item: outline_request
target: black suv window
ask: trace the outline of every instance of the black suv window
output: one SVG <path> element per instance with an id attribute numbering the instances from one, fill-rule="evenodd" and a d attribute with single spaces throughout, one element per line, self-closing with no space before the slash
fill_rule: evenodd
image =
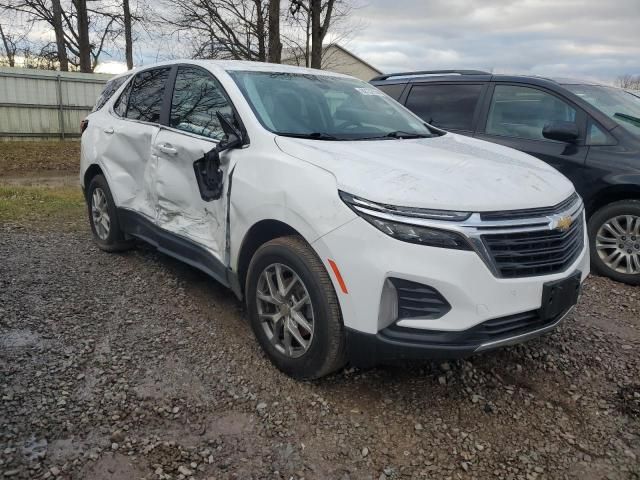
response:
<path id="1" fill-rule="evenodd" d="M 542 136 L 542 131 L 545 125 L 556 122 L 576 122 L 576 110 L 568 104 L 552 94 L 530 87 L 507 85 L 496 85 L 493 96 L 487 120 L 486 129 L 486 134 L 538 140 L 547 140 Z"/>
<path id="2" fill-rule="evenodd" d="M 399 99 L 404 89 L 406 84 L 386 84 L 384 85 L 376 85 L 377 88 L 396 100 Z"/>
<path id="3" fill-rule="evenodd" d="M 106 102 L 107 102 L 126 80 L 130 78 L 130 74 L 125 76 L 120 77 L 111 80 L 107 82 L 96 103 L 93 109 L 94 112 L 102 108 Z"/>
<path id="4" fill-rule="evenodd" d="M 171 68 L 159 68 L 138 73 L 133 80 L 131 88 L 128 95 L 128 103 L 125 116 L 132 119 L 155 123 L 159 123 L 165 85 Z"/>
<path id="5" fill-rule="evenodd" d="M 174 88 L 170 117 L 170 126 L 178 129 L 219 140 L 224 136 L 220 123 L 216 114 L 219 110 L 226 117 L 232 117 L 233 113 L 231 105 L 224 94 L 222 88 L 212 76 L 201 69 L 194 67 L 179 67 Z"/>
<path id="6" fill-rule="evenodd" d="M 413 86 L 407 99 L 406 106 L 428 123 L 446 129 L 471 131 L 473 127 L 473 118 L 482 90 L 482 84 L 428 84 Z"/>

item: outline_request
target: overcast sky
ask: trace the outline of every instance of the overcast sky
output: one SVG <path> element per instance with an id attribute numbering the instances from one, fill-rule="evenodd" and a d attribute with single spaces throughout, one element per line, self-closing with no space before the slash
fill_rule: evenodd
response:
<path id="1" fill-rule="evenodd" d="M 367 3 L 354 13 L 365 26 L 350 40 L 347 47 L 384 72 L 429 69 L 469 68 L 488 69 L 498 73 L 531 73 L 543 75 L 593 79 L 610 82 L 617 76 L 625 73 L 640 74 L 640 0 L 363 0 Z"/>

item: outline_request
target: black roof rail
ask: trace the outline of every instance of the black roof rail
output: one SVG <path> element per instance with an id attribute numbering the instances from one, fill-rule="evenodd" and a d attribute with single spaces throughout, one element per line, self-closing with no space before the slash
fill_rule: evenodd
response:
<path id="1" fill-rule="evenodd" d="M 373 78 L 369 81 L 375 81 L 386 80 L 393 77 L 405 77 L 412 76 L 433 75 L 448 74 L 471 75 L 491 75 L 491 73 L 479 70 L 432 70 L 430 71 L 424 71 L 406 72 L 380 75 Z"/>

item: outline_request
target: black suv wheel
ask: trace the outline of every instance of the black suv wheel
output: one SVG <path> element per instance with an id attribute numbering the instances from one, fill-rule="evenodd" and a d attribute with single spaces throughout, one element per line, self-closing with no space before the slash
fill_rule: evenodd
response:
<path id="1" fill-rule="evenodd" d="M 640 285 L 640 201 L 634 200 L 625 200 L 606 205 L 599 210 L 590 218 L 588 227 L 590 243 L 592 268 L 598 273 L 618 281 L 634 285 Z"/>

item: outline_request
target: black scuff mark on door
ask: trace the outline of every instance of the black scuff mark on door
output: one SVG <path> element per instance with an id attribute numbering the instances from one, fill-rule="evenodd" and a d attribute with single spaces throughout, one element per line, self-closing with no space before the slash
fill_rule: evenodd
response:
<path id="1" fill-rule="evenodd" d="M 228 179 L 226 213 L 226 223 L 225 246 L 225 257 L 227 268 L 227 279 L 230 287 L 234 293 L 235 293 L 239 300 L 243 299 L 242 287 L 241 286 L 236 272 L 233 272 L 231 268 L 231 224 L 230 220 L 231 200 L 231 196 L 233 175 L 236 167 L 235 166 L 229 171 Z"/>

